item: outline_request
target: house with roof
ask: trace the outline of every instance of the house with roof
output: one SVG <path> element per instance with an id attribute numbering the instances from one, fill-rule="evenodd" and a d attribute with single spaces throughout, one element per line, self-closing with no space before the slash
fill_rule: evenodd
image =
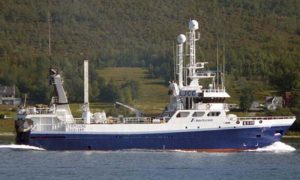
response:
<path id="1" fill-rule="evenodd" d="M 267 96 L 265 99 L 267 109 L 269 110 L 273 110 L 273 111 L 279 108 L 282 108 L 283 106 L 283 98 L 279 96 Z"/>
<path id="2" fill-rule="evenodd" d="M 16 90 L 15 85 L 11 86 L 6 86 L 0 85 L 0 104 L 7 105 L 12 105 L 16 106 L 21 104 L 21 98 L 16 97 Z"/>

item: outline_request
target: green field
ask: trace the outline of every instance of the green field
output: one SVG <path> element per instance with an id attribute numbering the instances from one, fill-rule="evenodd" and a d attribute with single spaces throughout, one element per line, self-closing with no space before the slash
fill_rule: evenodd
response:
<path id="1" fill-rule="evenodd" d="M 268 96 L 280 95 L 281 94 L 277 94 L 277 92 L 268 82 L 256 80 L 248 80 L 244 78 L 236 79 L 231 76 L 226 76 L 226 89 L 229 94 L 231 97 L 226 100 L 227 103 L 234 103 L 239 104 L 239 99 L 241 95 L 241 91 L 245 86 L 250 87 L 251 87 L 255 101 L 258 101 L 263 104 L 265 103 L 265 97 Z"/>
<path id="2" fill-rule="evenodd" d="M 163 83 L 165 82 L 161 79 L 157 79 L 149 78 L 146 70 L 142 68 L 128 68 L 123 67 L 119 68 L 108 68 L 102 69 L 98 71 L 99 76 L 104 78 L 107 81 L 113 81 L 120 84 L 128 80 L 133 80 L 141 82 L 140 97 L 139 99 L 133 102 L 133 106 L 138 109 L 143 111 L 145 114 L 154 115 L 160 113 L 164 108 L 168 102 L 169 99 L 167 94 L 168 90 L 167 86 Z M 102 109 L 112 108 L 114 104 L 110 104 L 100 103 L 101 104 L 96 103 L 91 105 L 91 108 Z"/>
<path id="3" fill-rule="evenodd" d="M 0 133 L 14 133 L 14 121 L 16 113 L 16 109 L 12 106 L 2 105 L 0 105 L 0 114 L 3 114 L 10 118 L 6 119 L 0 119 Z"/>

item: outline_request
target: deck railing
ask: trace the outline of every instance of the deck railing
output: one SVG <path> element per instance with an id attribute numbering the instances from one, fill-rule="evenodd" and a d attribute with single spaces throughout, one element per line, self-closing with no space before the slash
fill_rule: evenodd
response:
<path id="1" fill-rule="evenodd" d="M 25 109 L 19 111 L 20 114 L 25 114 L 29 115 L 36 114 L 52 114 L 56 111 L 55 110 L 54 108 L 44 107 L 29 107 Z"/>
<path id="2" fill-rule="evenodd" d="M 296 117 L 294 116 L 263 116 L 259 117 L 238 117 L 237 119 L 242 121 L 245 120 L 269 120 L 284 119 L 293 119 Z"/>
<path id="3" fill-rule="evenodd" d="M 60 131 L 65 129 L 65 128 L 64 124 L 60 123 L 61 124 L 35 124 L 34 126 L 34 130 L 37 131 Z"/>
<path id="4" fill-rule="evenodd" d="M 203 89 L 203 92 L 212 93 L 226 92 L 226 90 L 224 89 Z"/>

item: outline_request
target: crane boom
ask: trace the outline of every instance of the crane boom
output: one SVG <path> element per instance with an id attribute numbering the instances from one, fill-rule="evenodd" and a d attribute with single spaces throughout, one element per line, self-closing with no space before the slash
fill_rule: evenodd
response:
<path id="1" fill-rule="evenodd" d="M 136 117 L 141 117 L 142 116 L 142 112 L 137 109 L 134 108 L 128 105 L 124 104 L 120 102 L 116 102 L 115 104 L 122 106 L 126 108 L 135 113 Z"/>

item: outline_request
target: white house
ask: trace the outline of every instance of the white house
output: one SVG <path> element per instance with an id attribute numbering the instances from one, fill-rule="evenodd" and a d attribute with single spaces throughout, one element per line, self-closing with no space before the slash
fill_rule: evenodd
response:
<path id="1" fill-rule="evenodd" d="M 20 105 L 21 103 L 21 98 L 19 98 L 15 97 L 15 88 L 14 84 L 13 86 L 4 86 L 0 85 L 0 104 L 11 105 L 15 105 L 13 106 Z"/>

